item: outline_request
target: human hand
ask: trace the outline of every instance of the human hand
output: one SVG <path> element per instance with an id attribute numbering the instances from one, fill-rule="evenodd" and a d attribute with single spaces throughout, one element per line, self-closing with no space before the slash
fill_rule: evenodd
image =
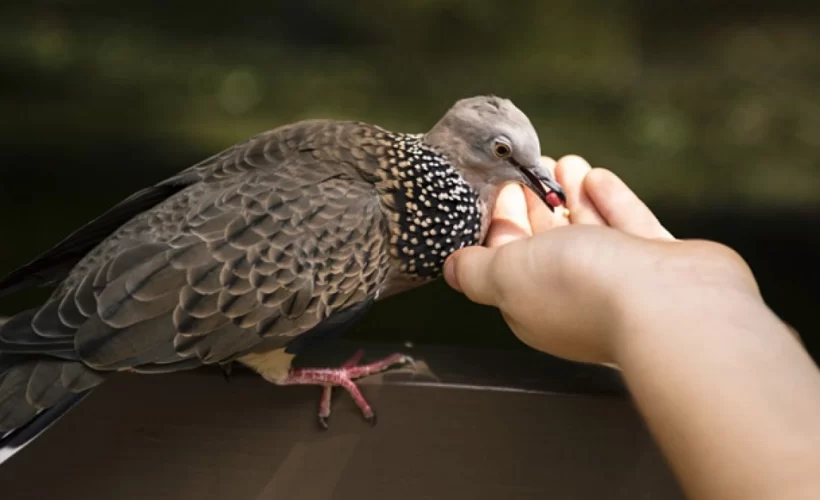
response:
<path id="1" fill-rule="evenodd" d="M 611 171 L 593 168 L 581 158 L 569 156 L 556 163 L 548 159 L 543 160 L 554 167 L 556 177 L 565 189 L 572 225 L 550 212 L 534 193 L 517 185 L 509 185 L 500 193 L 485 247 L 471 247 L 452 254 L 445 266 L 445 280 L 475 302 L 498 307 L 507 323 L 518 337 L 533 348 L 578 361 L 609 363 L 615 361 L 619 332 L 644 310 L 668 306 L 657 301 L 661 287 L 667 289 L 663 296 L 667 301 L 684 300 L 683 293 L 693 293 L 700 286 L 732 286 L 757 295 L 756 284 L 747 266 L 732 250 L 713 242 L 677 242 L 640 199 Z"/>
<path id="2" fill-rule="evenodd" d="M 707 241 L 676 241 L 632 191 L 611 172 L 592 168 L 578 157 L 568 157 L 555 166 L 556 177 L 566 190 L 572 225 L 551 214 L 534 195 L 514 185 L 502 191 L 486 247 L 472 247 L 455 252 L 444 265 L 445 280 L 474 301 L 498 307 L 516 336 L 533 348 L 572 360 L 617 365 L 636 405 L 689 496 L 702 499 L 813 498 L 820 487 L 816 472 L 820 466 L 820 429 L 816 416 L 820 410 L 820 373 L 808 353 L 792 337 L 788 329 L 764 303 L 749 268 L 737 254 L 725 246 Z"/>

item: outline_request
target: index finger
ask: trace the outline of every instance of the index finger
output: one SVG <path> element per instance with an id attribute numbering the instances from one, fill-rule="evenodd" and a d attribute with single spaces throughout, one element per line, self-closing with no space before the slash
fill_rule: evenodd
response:
<path id="1" fill-rule="evenodd" d="M 584 188 L 584 181 L 587 175 L 592 169 L 591 165 L 581 157 L 573 155 L 569 155 L 560 159 L 556 165 L 555 172 L 558 181 L 566 191 L 567 201 L 567 207 L 570 211 L 570 221 L 575 224 L 607 225 L 606 221 L 600 214 Z"/>

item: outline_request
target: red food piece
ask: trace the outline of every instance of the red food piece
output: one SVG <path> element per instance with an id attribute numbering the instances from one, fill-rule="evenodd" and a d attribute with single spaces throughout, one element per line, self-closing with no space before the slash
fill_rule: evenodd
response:
<path id="1" fill-rule="evenodd" d="M 551 207 L 556 208 L 561 207 L 563 204 L 560 198 L 556 192 L 552 191 L 546 195 L 545 200 Z"/>

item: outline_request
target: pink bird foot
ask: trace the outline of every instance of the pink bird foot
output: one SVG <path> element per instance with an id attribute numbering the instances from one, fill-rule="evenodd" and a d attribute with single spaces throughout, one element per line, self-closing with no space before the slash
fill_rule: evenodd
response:
<path id="1" fill-rule="evenodd" d="M 291 369 L 287 377 L 283 380 L 278 382 L 279 385 L 320 385 L 323 389 L 319 404 L 318 423 L 324 429 L 328 429 L 328 421 L 331 411 L 331 402 L 332 390 L 335 385 L 343 388 L 349 393 L 367 421 L 375 426 L 377 416 L 353 380 L 384 372 L 395 367 L 406 364 L 412 364 L 413 360 L 408 356 L 400 353 L 396 353 L 374 362 L 362 365 L 357 365 L 364 354 L 363 350 L 359 350 L 339 368 L 317 368 Z"/>

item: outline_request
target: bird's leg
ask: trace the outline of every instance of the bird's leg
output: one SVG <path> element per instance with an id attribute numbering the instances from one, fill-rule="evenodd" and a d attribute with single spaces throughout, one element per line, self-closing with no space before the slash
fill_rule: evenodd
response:
<path id="1" fill-rule="evenodd" d="M 333 385 L 324 385 L 323 388 L 319 406 L 319 423 L 323 428 L 327 429 L 327 421 L 330 415 L 331 409 L 332 389 Z M 364 353 L 363 349 L 358 349 L 342 366 L 342 368 L 352 368 L 360 361 Z"/>
<path id="2" fill-rule="evenodd" d="M 322 393 L 319 406 L 318 420 L 321 427 L 328 429 L 328 421 L 331 411 L 331 402 L 332 390 L 335 385 L 343 388 L 349 393 L 367 421 L 375 425 L 376 419 L 374 411 L 360 391 L 354 380 L 386 371 L 393 367 L 414 362 L 410 357 L 399 353 L 393 354 L 375 362 L 358 365 L 363 355 L 363 351 L 359 350 L 339 368 L 315 368 L 291 369 L 285 378 L 276 382 L 280 385 L 322 385 Z"/>

